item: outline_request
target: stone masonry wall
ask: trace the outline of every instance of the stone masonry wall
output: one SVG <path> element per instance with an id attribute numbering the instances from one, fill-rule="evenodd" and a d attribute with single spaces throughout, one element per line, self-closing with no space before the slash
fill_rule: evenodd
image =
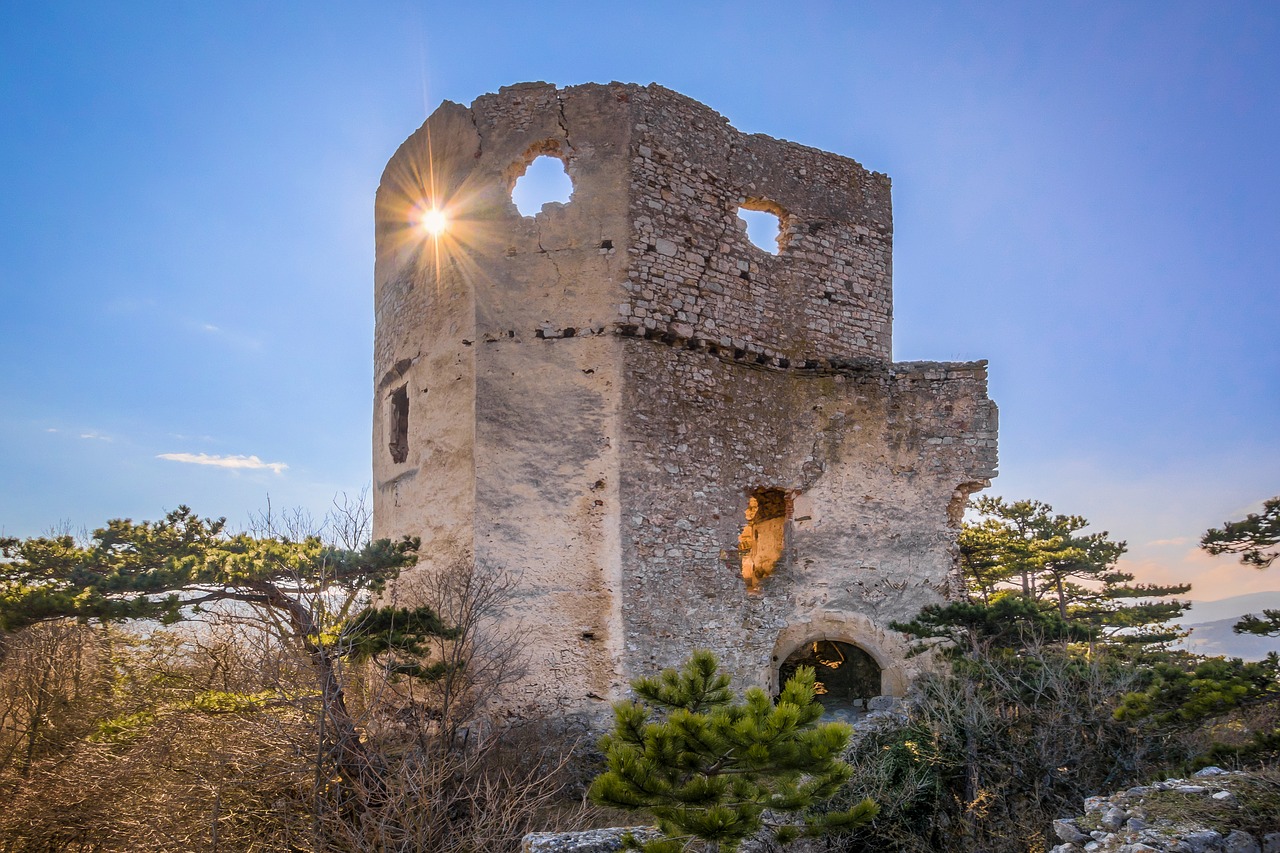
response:
<path id="1" fill-rule="evenodd" d="M 374 480 L 375 535 L 424 537 L 421 573 L 456 571 L 473 563 L 518 573 L 521 582 L 503 625 L 523 637 L 531 666 L 503 701 L 509 710 L 531 705 L 599 716 L 635 676 L 682 661 L 694 647 L 711 647 L 745 682 L 772 686 L 782 657 L 810 639 L 833 639 L 860 645 L 883 667 L 882 692 L 900 695 L 911 675 L 903 639 L 886 626 L 955 591 L 955 539 L 964 498 L 995 474 L 996 411 L 986 395 L 986 364 L 891 363 L 892 228 L 888 179 L 838 155 L 736 130 L 713 110 L 659 86 L 530 84 L 479 97 L 469 108 L 446 102 L 397 151 L 383 176 L 376 206 Z M 575 186 L 571 200 L 521 217 L 509 195 L 518 176 L 541 154 L 561 159 Z M 765 494 L 786 512 L 758 541 L 783 550 L 749 590 L 739 553 L 749 499 Z M 777 256 L 750 244 L 738 218 L 739 207 L 773 211 L 783 224 Z M 451 224 L 440 237 L 428 237 L 415 223 L 429 206 L 444 210 Z"/>
<path id="2" fill-rule="evenodd" d="M 398 464 L 388 457 L 386 396 L 376 399 L 374 457 L 375 535 L 421 534 L 424 544 L 420 564 L 401 585 L 410 590 L 419 577 L 469 564 L 517 575 L 520 581 L 503 630 L 517 632 L 530 659 L 529 673 L 506 696 L 506 709 L 516 714 L 528 706 L 574 709 L 589 695 L 608 696 L 616 692 L 616 652 L 611 632 L 618 565 L 615 443 L 620 345 L 611 331 L 625 273 L 627 123 L 617 121 L 612 93 L 596 87 L 563 104 L 554 87 L 530 84 L 480 98 L 469 108 L 444 104 L 392 159 L 380 187 L 375 352 L 379 375 L 402 363 L 409 397 L 408 459 Z M 572 204 L 549 206 L 535 217 L 522 217 L 509 197 L 512 184 L 532 159 L 542 153 L 565 159 L 576 184 Z M 430 205 L 445 211 L 451 225 L 438 241 L 425 237 L 414 218 Z M 577 145 L 567 128 L 576 128 L 590 142 Z"/>
<path id="3" fill-rule="evenodd" d="M 630 93 L 637 112 L 632 143 L 631 215 L 635 231 L 621 321 L 642 330 L 701 340 L 775 364 L 830 358 L 890 358 L 892 229 L 888 177 L 868 171 L 847 158 L 763 136 L 741 134 L 711 109 L 657 86 Z M 739 206 L 774 211 L 781 218 L 781 256 L 772 255 L 750 244 L 738 214 Z"/>
<path id="4" fill-rule="evenodd" d="M 955 593 L 955 542 L 962 499 L 994 475 L 995 409 L 985 399 L 984 364 L 908 365 L 818 372 L 765 367 L 637 339 L 629 343 L 623 409 L 629 413 L 622 460 L 623 613 L 629 677 L 682 662 L 695 647 L 713 648 L 744 683 L 771 686 L 778 662 L 806 640 L 838 639 L 864 646 L 890 671 L 884 693 L 900 693 L 908 677 L 902 641 L 885 627 Z M 759 488 L 783 489 L 791 499 L 784 558 L 756 592 L 749 592 L 742 577 L 738 542 L 750 493 Z"/>

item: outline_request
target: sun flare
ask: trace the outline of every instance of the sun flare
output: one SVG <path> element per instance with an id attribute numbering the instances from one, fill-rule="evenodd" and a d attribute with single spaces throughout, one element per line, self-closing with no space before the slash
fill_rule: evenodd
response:
<path id="1" fill-rule="evenodd" d="M 439 236 L 448 228 L 448 219 L 446 215 L 442 210 L 432 207 L 423 212 L 419 220 L 420 227 L 426 232 L 432 236 Z"/>

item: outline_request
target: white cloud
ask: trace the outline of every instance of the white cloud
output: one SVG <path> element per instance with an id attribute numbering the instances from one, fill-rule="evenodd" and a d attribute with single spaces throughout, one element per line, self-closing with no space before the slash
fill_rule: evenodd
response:
<path id="1" fill-rule="evenodd" d="M 184 325 L 189 329 L 206 336 L 212 340 L 216 340 L 231 348 L 246 351 L 257 351 L 262 349 L 261 341 L 240 331 L 225 328 L 215 323 L 199 320 L 188 319 L 183 321 Z"/>
<path id="2" fill-rule="evenodd" d="M 89 439 L 105 441 L 109 442 L 112 441 L 111 437 L 103 435 L 94 431 L 89 431 L 78 435 L 82 439 Z"/>
<path id="3" fill-rule="evenodd" d="M 1195 540 L 1191 537 L 1184 536 L 1172 538 L 1154 540 L 1146 543 L 1146 547 L 1184 546 L 1191 543 Z"/>
<path id="4" fill-rule="evenodd" d="M 187 453 L 160 453 L 157 458 L 192 464 L 213 466 L 234 469 L 269 469 L 278 475 L 288 468 L 287 464 L 279 462 L 264 462 L 255 455 L 238 455 L 224 456 L 201 453 L 197 454 Z"/>

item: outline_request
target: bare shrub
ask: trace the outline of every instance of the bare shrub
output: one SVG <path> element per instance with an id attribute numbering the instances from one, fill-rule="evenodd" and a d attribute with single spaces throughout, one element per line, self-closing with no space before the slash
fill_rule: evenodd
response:
<path id="1" fill-rule="evenodd" d="M 385 794 L 376 799 L 376 807 L 366 807 L 357 812 L 343 809 L 340 801 L 331 802 L 322 819 L 323 849 L 355 853 L 379 851 L 427 851 L 431 853 L 457 853 L 519 851 L 521 836 L 531 831 L 552 828 L 567 821 L 575 825 L 580 808 L 565 808 L 564 798 L 566 753 L 548 745 L 519 744 L 505 735 L 474 738 L 461 749 L 436 749 L 415 744 L 394 757 Z"/>
<path id="2" fill-rule="evenodd" d="M 943 849 L 959 851 L 1040 851 L 1052 846 L 1051 821 L 1074 812 L 1083 797 L 1131 785 L 1162 765 L 1168 750 L 1159 735 L 1116 721 L 1112 714 L 1119 698 L 1133 686 L 1136 675 L 1124 662 L 1068 655 L 1059 647 L 1034 645 L 1017 654 L 992 653 L 965 661 L 957 673 L 931 676 L 918 683 L 906 724 L 867 735 L 855 748 L 849 798 L 873 797 L 882 808 L 871 828 L 852 837 L 845 848 L 850 851 L 893 849 L 911 853 Z"/>
<path id="3" fill-rule="evenodd" d="M 280 692 L 265 692 L 228 644 L 208 636 L 197 645 L 183 636 L 161 631 L 141 636 L 50 622 L 39 629 L 72 628 L 84 631 L 100 664 L 100 691 L 72 735 L 46 744 L 21 778 L 8 778 L 6 808 L 0 811 L 0 850 L 187 850 L 213 848 L 244 850 L 283 849 L 300 831 L 307 832 L 305 786 L 309 766 L 291 746 L 312 725 Z"/>
<path id="4" fill-rule="evenodd" d="M 568 767 L 575 744 L 553 735 L 555 727 L 542 719 L 527 719 L 515 726 L 493 719 L 499 698 L 523 675 L 527 656 L 518 627 L 503 619 L 519 578 L 502 568 L 466 561 L 439 571 L 416 571 L 401 577 L 392 594 L 393 602 L 431 607 L 454 632 L 432 638 L 425 663 L 439 669 L 435 680 L 395 679 L 395 658 L 353 674 L 351 707 L 360 713 L 374 748 L 387 759 L 386 788 L 379 795 L 331 789 L 317 793 L 324 848 L 339 851 L 516 851 L 525 832 L 583 823 L 586 807 L 566 796 L 573 779 Z"/>
<path id="5" fill-rule="evenodd" d="M 106 666 L 110 646 L 99 630 L 67 620 L 41 624 L 7 635 L 0 673 L 0 796 L 17 779 L 29 776 L 33 762 L 91 730 L 95 712 L 111 688 Z"/>
<path id="6" fill-rule="evenodd" d="M 339 551 L 368 544 L 369 514 L 364 500 L 342 500 L 319 522 L 305 513 L 267 510 L 250 520 L 259 547 L 287 549 L 318 535 L 341 548 L 334 555 L 224 589 L 197 583 L 182 591 L 182 622 L 174 630 L 143 622 L 137 635 L 53 619 L 4 635 L 0 688 L 0 851 L 149 851 L 172 850 L 441 851 L 516 850 L 523 833 L 576 821 L 580 810 L 562 800 L 569 745 L 489 721 L 494 700 L 522 674 L 525 654 L 519 634 L 502 620 L 518 578 L 499 568 L 462 564 L 442 573 L 414 572 L 392 587 L 354 574 Z M 429 640 L 360 647 L 363 624 L 371 631 Z M 386 607 L 370 598 L 378 593 L 411 603 L 409 608 Z"/>
<path id="7" fill-rule="evenodd" d="M 431 638 L 428 661 L 440 667 L 440 676 L 432 681 L 410 681 L 403 685 L 401 715 L 409 715 L 418 731 L 428 738 L 450 744 L 487 727 L 486 715 L 494 710 L 495 701 L 525 673 L 528 653 L 522 641 L 520 626 L 505 620 L 508 604 L 519 583 L 519 577 L 504 568 L 462 560 L 441 571 L 415 571 L 403 577 L 394 590 L 394 599 L 432 608 L 455 633 Z"/>
<path id="8" fill-rule="evenodd" d="M 260 851 L 288 849 L 320 851 L 516 851 L 525 832 L 572 823 L 580 810 L 564 802 L 566 749 L 551 740 L 471 724 L 454 728 L 420 724 L 431 716 L 423 704 L 412 714 L 402 714 L 401 695 L 372 681 L 371 703 L 359 705 L 366 746 L 378 758 L 382 774 L 378 790 L 354 790 L 352 779 L 334 774 L 318 730 L 325 716 L 306 663 L 282 643 L 267 643 L 246 621 L 234 618 L 176 632 L 156 631 L 144 637 L 83 629 L 101 644 L 96 653 L 106 667 L 95 702 L 85 708 L 74 731 L 41 743 L 24 779 L 17 761 L 5 777 L 6 807 L 0 810 L 0 850 L 171 851 L 209 849 Z M 473 698 L 472 686 L 458 678 L 454 695 Z M 65 651 L 56 646 L 44 660 L 56 662 Z"/>

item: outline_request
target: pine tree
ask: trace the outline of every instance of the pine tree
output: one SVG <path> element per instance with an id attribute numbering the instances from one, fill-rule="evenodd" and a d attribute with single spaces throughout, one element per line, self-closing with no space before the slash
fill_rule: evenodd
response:
<path id="1" fill-rule="evenodd" d="M 156 522 L 111 521 L 83 543 L 70 536 L 0 539 L 0 658 L 5 633 L 43 622 L 71 618 L 83 621 L 141 619 L 173 624 L 220 602 L 258 616 L 258 623 L 278 641 L 302 653 L 309 665 L 323 709 L 322 732 L 338 775 L 375 794 L 385 783 L 379 758 L 368 750 L 347 707 L 340 672 L 343 662 L 376 659 L 392 673 L 429 680 L 443 675 L 439 668 L 419 665 L 425 639 L 453 634 L 429 608 L 370 607 L 370 601 L 417 558 L 418 541 L 408 538 L 398 543 L 382 540 L 347 549 L 326 544 L 317 536 L 256 536 L 227 533 L 225 520 L 203 519 L 184 506 Z"/>
<path id="2" fill-rule="evenodd" d="M 1225 522 L 1222 528 L 1207 530 L 1201 540 L 1200 546 L 1210 554 L 1237 553 L 1241 555 L 1240 562 L 1260 569 L 1269 567 L 1280 555 L 1280 495 L 1264 501 L 1262 513 L 1250 513 L 1242 520 Z M 1265 636 L 1280 636 L 1280 610 L 1264 610 L 1262 617 L 1250 613 L 1232 628 L 1237 633 L 1247 633 Z"/>
<path id="3" fill-rule="evenodd" d="M 728 676 L 718 671 L 718 661 L 710 651 L 696 651 L 681 670 L 667 669 L 655 678 L 642 678 L 631 684 L 640 701 L 615 704 L 615 730 L 600 741 L 609 767 L 592 785 L 589 793 L 596 803 L 629 810 L 648 810 L 656 819 L 665 838 L 641 843 L 629 838 L 629 847 L 651 853 L 675 853 L 696 840 L 712 850 L 732 851 L 766 825 L 766 815 L 791 816 L 791 821 L 770 823 L 779 842 L 853 829 L 873 820 L 878 808 L 869 798 L 840 813 L 803 813 L 831 798 L 849 778 L 852 769 L 840 759 L 852 730 L 846 723 L 820 723 L 823 710 L 814 693 L 814 670 L 802 666 L 784 687 L 776 704 L 759 688 L 748 689 L 742 702 L 734 699 Z"/>
<path id="4" fill-rule="evenodd" d="M 1065 635 L 1056 626 L 1058 620 L 1075 626 L 1071 633 L 1106 640 L 1115 644 L 1142 645 L 1172 641 L 1179 633 L 1165 624 L 1182 613 L 1188 605 L 1168 597 L 1188 593 L 1190 585 L 1133 584 L 1134 576 L 1117 568 L 1117 562 L 1126 550 L 1126 542 L 1109 539 L 1109 532 L 1084 533 L 1090 522 L 1082 516 L 1057 514 L 1050 505 L 1036 500 L 1008 501 L 998 497 L 984 497 L 971 503 L 981 518 L 965 524 L 960 535 L 961 566 L 970 590 L 970 598 L 988 606 L 1014 593 L 1045 610 L 1055 609 L 1059 620 L 1046 619 L 1042 638 Z"/>
<path id="5" fill-rule="evenodd" d="M 1243 520 L 1225 522 L 1222 528 L 1208 530 L 1201 539 L 1201 547 L 1211 554 L 1240 553 L 1242 563 L 1259 568 L 1267 568 L 1280 554 L 1280 519 L 1280 495 L 1264 501 L 1262 513 L 1250 513 Z"/>
<path id="6" fill-rule="evenodd" d="M 1062 618 L 1056 608 L 1048 608 L 1033 600 L 1015 593 L 998 593 L 987 602 L 961 601 L 926 606 L 912 621 L 890 623 L 894 629 L 922 640 L 944 640 L 943 653 L 952 658 L 968 657 L 972 659 L 1009 652 L 1016 652 L 1045 643 L 1089 642 L 1098 639 L 1098 632 L 1091 626 Z"/>

